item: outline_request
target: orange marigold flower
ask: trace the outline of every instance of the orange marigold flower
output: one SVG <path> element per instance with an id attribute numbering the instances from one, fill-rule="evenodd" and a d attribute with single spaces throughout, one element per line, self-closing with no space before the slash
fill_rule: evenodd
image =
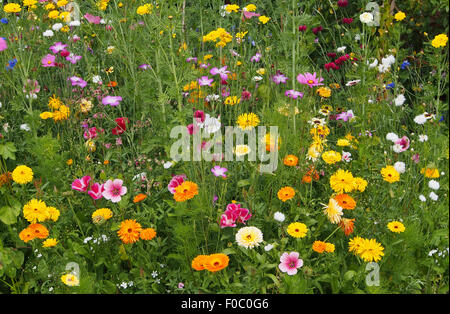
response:
<path id="1" fill-rule="evenodd" d="M 356 206 L 356 203 L 354 199 L 350 196 L 347 194 L 343 193 L 334 197 L 334 198 L 343 209 L 353 210 Z"/>
<path id="2" fill-rule="evenodd" d="M 121 224 L 120 228 L 118 231 L 118 235 L 122 242 L 126 244 L 137 242 L 139 239 L 142 228 L 140 224 L 134 220 L 127 219 L 127 220 L 122 221 Z"/>
<path id="3" fill-rule="evenodd" d="M 137 195 L 136 195 L 133 200 L 134 203 L 137 203 L 142 201 L 147 198 L 147 195 L 146 195 L 142 193 L 141 193 Z"/>
<path id="4" fill-rule="evenodd" d="M 344 232 L 346 236 L 349 236 L 354 230 L 354 223 L 355 219 L 342 218 L 340 222 L 339 221 L 339 225 Z"/>
<path id="5" fill-rule="evenodd" d="M 187 200 L 191 199 L 196 195 L 198 195 L 198 186 L 196 183 L 189 181 L 184 181 L 183 183 L 175 188 L 175 192 L 174 197 L 175 201 L 179 202 L 183 202 Z"/>
<path id="6" fill-rule="evenodd" d="M 280 189 L 277 194 L 278 198 L 284 202 L 288 200 L 293 198 L 295 194 L 294 188 L 287 186 Z"/>
<path id="7" fill-rule="evenodd" d="M 297 157 L 293 155 L 287 155 L 284 159 L 283 161 L 284 165 L 289 166 L 297 166 L 298 162 L 298 157 Z"/>
<path id="8" fill-rule="evenodd" d="M 108 87 L 115 87 L 119 84 L 115 81 L 111 81 L 108 83 Z"/>
<path id="9" fill-rule="evenodd" d="M 205 268 L 205 264 L 208 257 L 207 255 L 199 255 L 193 259 L 191 264 L 192 268 L 198 271 L 204 270 Z"/>
<path id="10" fill-rule="evenodd" d="M 326 250 L 327 246 L 327 243 L 322 241 L 315 241 L 313 244 L 312 248 L 315 252 L 322 253 Z"/>
<path id="11" fill-rule="evenodd" d="M 29 241 L 34 239 L 35 237 L 34 233 L 33 232 L 30 228 L 26 228 L 19 233 L 19 238 L 26 243 Z"/>
<path id="12" fill-rule="evenodd" d="M 140 233 L 140 238 L 143 240 L 152 240 L 156 235 L 156 231 L 152 228 L 145 228 L 147 229 L 142 229 Z"/>
<path id="13" fill-rule="evenodd" d="M 312 179 L 311 176 L 305 174 L 302 178 L 302 182 L 305 183 L 311 183 Z"/>
<path id="14" fill-rule="evenodd" d="M 29 227 L 28 227 L 33 234 L 35 238 L 44 239 L 48 237 L 49 233 L 48 229 L 43 225 L 38 223 L 33 223 L 35 224 L 30 224 Z"/>
<path id="15" fill-rule="evenodd" d="M 213 272 L 215 272 L 223 269 L 228 266 L 229 261 L 229 257 L 227 255 L 220 253 L 216 254 L 212 254 L 208 256 L 206 260 L 204 265 L 207 270 Z"/>

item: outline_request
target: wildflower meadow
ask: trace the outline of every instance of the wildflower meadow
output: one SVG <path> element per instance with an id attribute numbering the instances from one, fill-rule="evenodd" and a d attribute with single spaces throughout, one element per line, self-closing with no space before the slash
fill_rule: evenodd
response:
<path id="1" fill-rule="evenodd" d="M 279 0 L 230 1 L 212 0 L 17 0 L 0 2 L 0 294 L 266 294 L 449 294 L 449 87 L 448 0 Z"/>

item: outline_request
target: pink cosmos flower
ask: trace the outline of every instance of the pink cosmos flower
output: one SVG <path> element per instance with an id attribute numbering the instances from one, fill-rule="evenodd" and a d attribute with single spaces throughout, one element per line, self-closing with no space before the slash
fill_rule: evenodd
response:
<path id="1" fill-rule="evenodd" d="M 88 13 L 87 12 L 84 16 L 89 23 L 98 24 L 100 24 L 101 18 L 102 17 L 92 15 Z"/>
<path id="2" fill-rule="evenodd" d="M 272 81 L 278 85 L 281 83 L 285 84 L 288 78 L 283 74 L 281 72 L 277 71 L 276 75 L 272 76 Z"/>
<path id="3" fill-rule="evenodd" d="M 119 179 L 114 179 L 116 180 L 107 180 L 104 184 L 104 190 L 102 194 L 104 198 L 109 200 L 114 203 L 116 203 L 120 201 L 121 200 L 121 196 L 127 193 L 127 189 L 123 184 L 123 180 Z"/>
<path id="4" fill-rule="evenodd" d="M 216 67 L 215 67 L 210 70 L 210 74 L 212 75 L 216 75 L 219 74 L 221 78 L 222 81 L 226 81 L 228 77 L 228 73 L 230 73 L 230 71 L 227 71 L 227 66 L 225 66 L 221 68 L 220 69 Z"/>
<path id="5" fill-rule="evenodd" d="M 79 61 L 82 57 L 82 56 L 75 55 L 72 53 L 70 53 L 66 58 L 66 60 L 72 63 L 72 64 L 76 64 L 78 60 Z"/>
<path id="6" fill-rule="evenodd" d="M 55 42 L 57 43 L 53 43 L 55 44 L 49 47 L 51 48 L 48 48 L 54 53 L 52 54 L 56 54 L 64 50 L 67 46 L 67 45 L 60 42 Z"/>
<path id="7" fill-rule="evenodd" d="M 252 57 L 250 61 L 253 62 L 259 62 L 261 57 L 262 57 L 261 53 L 257 52 L 259 53 L 257 53 Z"/>
<path id="8" fill-rule="evenodd" d="M 3 51 L 7 49 L 8 48 L 7 41 L 4 39 L 0 37 L 0 51 Z"/>
<path id="9" fill-rule="evenodd" d="M 74 86 L 78 86 L 82 88 L 84 88 L 87 84 L 87 82 L 80 78 L 75 76 L 71 77 L 69 77 L 68 80 L 70 80 L 73 87 Z"/>
<path id="10" fill-rule="evenodd" d="M 102 99 L 102 103 L 103 105 L 118 106 L 122 100 L 122 97 L 120 96 L 107 96 Z"/>
<path id="11" fill-rule="evenodd" d="M 339 114 L 336 115 L 336 120 L 340 120 L 341 119 L 346 122 L 350 119 L 351 119 L 355 116 L 354 115 L 352 110 L 348 110 L 350 111 L 343 112 Z"/>
<path id="12" fill-rule="evenodd" d="M 286 96 L 293 99 L 297 99 L 298 97 L 302 98 L 303 97 L 303 93 L 290 89 L 292 90 L 288 90 L 285 92 L 285 96 Z"/>
<path id="13" fill-rule="evenodd" d="M 175 194 L 175 188 L 183 183 L 187 178 L 185 174 L 181 174 L 183 175 L 177 175 L 173 177 L 168 185 L 168 190 L 173 194 Z"/>
<path id="14" fill-rule="evenodd" d="M 321 78 L 317 78 L 316 75 L 316 73 L 314 71 L 314 74 L 308 73 L 303 74 L 299 74 L 297 77 L 297 81 L 301 84 L 307 85 L 311 88 L 315 86 L 323 85 L 323 83 L 320 83 L 325 79 Z"/>
<path id="15" fill-rule="evenodd" d="M 213 79 L 209 79 L 208 76 L 202 76 L 202 77 L 198 79 L 198 82 L 200 86 L 211 86 L 211 84 L 214 80 Z"/>
<path id="16" fill-rule="evenodd" d="M 102 198 L 103 197 L 102 193 L 104 192 L 104 184 L 94 183 L 91 187 L 89 191 L 87 192 L 91 197 L 92 199 L 97 200 Z"/>
<path id="17" fill-rule="evenodd" d="M 54 55 L 48 54 L 46 56 L 42 58 L 41 62 L 43 67 L 55 67 L 55 61 L 56 57 Z"/>
<path id="18" fill-rule="evenodd" d="M 77 179 L 73 181 L 71 186 L 72 188 L 73 189 L 82 192 L 86 192 L 88 188 L 89 183 L 91 179 L 91 177 L 89 176 L 85 176 L 80 179 Z"/>
<path id="19" fill-rule="evenodd" d="M 217 177 L 222 176 L 220 177 L 226 178 L 226 174 L 225 174 L 228 170 L 227 168 L 223 168 L 217 165 L 211 169 L 211 172 Z"/>
<path id="20" fill-rule="evenodd" d="M 286 272 L 289 275 L 294 275 L 297 273 L 297 269 L 303 266 L 303 260 L 299 258 L 299 253 L 297 252 L 289 252 L 291 253 L 284 252 L 280 258 L 280 262 L 281 262 L 278 267 L 282 272 Z"/>

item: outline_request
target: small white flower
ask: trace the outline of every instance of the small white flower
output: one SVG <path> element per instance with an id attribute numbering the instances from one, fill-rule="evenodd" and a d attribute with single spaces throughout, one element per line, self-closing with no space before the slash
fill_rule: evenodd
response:
<path id="1" fill-rule="evenodd" d="M 54 32 L 51 30 L 46 30 L 43 34 L 44 37 L 52 37 L 54 36 Z"/>
<path id="2" fill-rule="evenodd" d="M 24 123 L 26 124 L 21 124 L 20 127 L 20 129 L 26 131 L 30 131 L 31 129 L 28 124 Z"/>
<path id="3" fill-rule="evenodd" d="M 339 53 L 345 52 L 346 48 L 346 46 L 341 46 L 343 47 L 338 47 L 337 50 L 338 54 Z"/>
<path id="4" fill-rule="evenodd" d="M 438 181 L 434 180 L 430 180 L 428 184 L 429 188 L 433 189 L 434 190 L 438 190 L 440 187 L 440 185 Z"/>
<path id="5" fill-rule="evenodd" d="M 52 27 L 53 30 L 55 31 L 59 31 L 63 26 L 63 24 L 61 23 L 55 23 Z"/>
<path id="6" fill-rule="evenodd" d="M 392 146 L 392 150 L 393 149 L 395 153 L 401 153 L 403 150 L 403 148 L 401 144 L 395 144 Z"/>
<path id="7" fill-rule="evenodd" d="M 431 250 L 428 254 L 428 256 L 431 256 L 438 252 L 438 250 L 436 249 Z"/>
<path id="8" fill-rule="evenodd" d="M 426 202 L 426 197 L 423 195 L 419 195 L 419 200 L 423 202 Z"/>
<path id="9" fill-rule="evenodd" d="M 164 169 L 168 169 L 174 164 L 170 161 L 166 162 L 163 164 Z"/>
<path id="10" fill-rule="evenodd" d="M 157 271 L 153 271 L 151 274 L 152 277 L 155 278 L 158 276 L 158 272 Z"/>
<path id="11" fill-rule="evenodd" d="M 254 76 L 253 79 L 253 81 L 257 82 L 262 80 L 264 78 L 260 76 Z"/>
<path id="12" fill-rule="evenodd" d="M 391 132 L 386 135 L 386 139 L 393 142 L 397 141 L 399 138 L 397 134 Z"/>
<path id="13" fill-rule="evenodd" d="M 92 237 L 87 237 L 83 240 L 83 244 L 84 242 L 85 244 L 89 241 L 93 239 Z"/>
<path id="14" fill-rule="evenodd" d="M 277 221 L 282 222 L 285 220 L 285 216 L 284 214 L 280 212 L 276 212 L 274 215 L 274 219 Z"/>
<path id="15" fill-rule="evenodd" d="M 433 201 L 437 201 L 438 199 L 438 195 L 433 192 L 430 192 L 429 196 Z"/>
<path id="16" fill-rule="evenodd" d="M 132 179 L 134 181 L 138 179 L 142 181 L 146 180 L 147 176 L 146 178 L 146 172 L 141 172 L 143 173 L 140 173 L 134 176 Z"/>
<path id="17" fill-rule="evenodd" d="M 368 12 L 365 12 L 360 15 L 360 21 L 365 24 L 367 24 L 373 22 L 373 18 L 374 19 L 372 14 Z"/>
<path id="18" fill-rule="evenodd" d="M 71 21 L 69 24 L 69 26 L 74 26 L 74 27 L 82 25 L 81 24 L 79 20 L 73 20 L 75 21 Z"/>
<path id="19" fill-rule="evenodd" d="M 428 136 L 426 135 L 421 134 L 423 135 L 419 135 L 419 140 L 420 142 L 424 142 L 428 141 Z"/>
<path id="20" fill-rule="evenodd" d="M 371 63 L 369 65 L 369 61 L 367 61 L 368 65 L 368 66 L 370 69 L 375 68 L 378 64 L 378 60 L 376 59 Z"/>
<path id="21" fill-rule="evenodd" d="M 352 160 L 351 155 L 351 153 L 349 152 L 342 151 L 342 161 L 350 162 Z"/>
<path id="22" fill-rule="evenodd" d="M 125 290 L 128 286 L 129 285 L 125 282 L 122 282 L 120 285 L 120 287 L 124 288 Z"/>
<path id="23" fill-rule="evenodd" d="M 414 122 L 420 125 L 423 125 L 427 120 L 427 118 L 422 114 L 423 115 L 419 115 L 414 118 Z"/>
<path id="24" fill-rule="evenodd" d="M 274 245 L 272 244 L 268 244 L 264 247 L 265 251 L 271 251 L 269 250 L 273 249 Z"/>
<path id="25" fill-rule="evenodd" d="M 399 106 L 403 105 L 406 99 L 404 95 L 402 94 L 398 95 L 394 100 L 395 106 Z"/>
<path id="26" fill-rule="evenodd" d="M 93 83 L 97 84 L 101 82 L 102 80 L 100 76 L 98 75 L 96 75 L 92 77 L 92 79 Z"/>
<path id="27" fill-rule="evenodd" d="M 100 22 L 100 24 L 106 24 L 106 21 L 103 19 L 101 19 Z"/>
<path id="28" fill-rule="evenodd" d="M 394 162 L 394 167 L 397 171 L 398 172 L 401 174 L 405 172 L 405 163 L 400 161 L 399 161 L 395 163 Z"/>
<path id="29" fill-rule="evenodd" d="M 50 287 L 49 290 L 49 292 L 52 292 L 54 288 L 52 287 Z"/>
<path id="30" fill-rule="evenodd" d="M 215 94 L 211 95 L 207 95 L 205 99 L 207 102 L 216 101 L 220 99 L 220 96 Z"/>
<path id="31" fill-rule="evenodd" d="M 356 34 L 354 39 L 355 41 L 359 41 L 361 38 L 360 34 Z"/>

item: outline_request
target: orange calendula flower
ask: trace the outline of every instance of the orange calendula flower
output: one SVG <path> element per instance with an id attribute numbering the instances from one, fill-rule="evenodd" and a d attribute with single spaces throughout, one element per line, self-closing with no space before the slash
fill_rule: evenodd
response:
<path id="1" fill-rule="evenodd" d="M 44 226 L 43 225 L 38 223 L 33 223 L 35 224 L 30 224 L 29 227 L 28 227 L 35 237 L 40 239 L 44 239 L 48 237 L 49 233 L 48 229 Z"/>
<path id="2" fill-rule="evenodd" d="M 293 155 L 287 155 L 284 159 L 283 161 L 284 165 L 289 166 L 297 166 L 298 162 L 298 157 L 297 157 Z"/>
<path id="3" fill-rule="evenodd" d="M 350 196 L 347 194 L 343 193 L 334 197 L 334 198 L 343 209 L 353 210 L 356 206 L 356 203 L 354 199 Z"/>
<path id="4" fill-rule="evenodd" d="M 19 233 L 19 238 L 26 243 L 29 241 L 34 239 L 35 237 L 34 233 L 33 232 L 30 228 L 26 228 Z"/>
<path id="5" fill-rule="evenodd" d="M 227 267 L 229 263 L 229 258 L 227 255 L 220 253 L 216 254 L 212 254 L 208 256 L 206 260 L 204 265 L 207 270 L 211 272 L 214 272 L 219 271 Z"/>
<path id="6" fill-rule="evenodd" d="M 147 229 L 142 229 L 140 233 L 140 238 L 143 240 L 151 240 L 156 237 L 156 231 L 152 228 L 145 228 Z"/>
<path id="7" fill-rule="evenodd" d="M 146 195 L 142 193 L 141 193 L 137 195 L 136 195 L 133 200 L 134 203 L 137 203 L 142 201 L 147 198 L 147 195 Z"/>
<path id="8" fill-rule="evenodd" d="M 180 185 L 175 188 L 175 192 L 174 197 L 175 201 L 179 202 L 183 202 L 187 200 L 191 199 L 196 195 L 198 195 L 198 186 L 196 183 L 189 181 L 185 181 Z"/>
<path id="9" fill-rule="evenodd" d="M 315 241 L 313 244 L 312 248 L 315 252 L 319 253 L 323 253 L 326 249 L 326 242 L 320 241 Z"/>
<path id="10" fill-rule="evenodd" d="M 439 178 L 440 175 L 438 169 L 434 168 L 422 168 L 420 172 L 422 175 L 423 173 L 425 177 L 430 178 Z"/>
<path id="11" fill-rule="evenodd" d="M 191 264 L 192 268 L 198 271 L 204 270 L 205 268 L 205 264 L 208 257 L 207 255 L 199 255 L 193 259 Z"/>
<path id="12" fill-rule="evenodd" d="M 119 230 L 118 231 L 119 238 L 120 238 L 122 242 L 126 244 L 133 243 L 138 241 L 140 237 L 140 233 L 142 229 L 141 225 L 137 222 L 134 220 L 127 219 L 127 220 L 121 222 L 121 225 Z"/>
<path id="13" fill-rule="evenodd" d="M 287 186 L 282 188 L 278 191 L 277 195 L 280 200 L 284 202 L 288 200 L 293 198 L 295 194 L 294 188 Z"/>
<path id="14" fill-rule="evenodd" d="M 344 232 L 346 236 L 349 236 L 354 230 L 354 223 L 355 219 L 342 218 L 340 222 L 339 221 L 339 225 Z"/>

